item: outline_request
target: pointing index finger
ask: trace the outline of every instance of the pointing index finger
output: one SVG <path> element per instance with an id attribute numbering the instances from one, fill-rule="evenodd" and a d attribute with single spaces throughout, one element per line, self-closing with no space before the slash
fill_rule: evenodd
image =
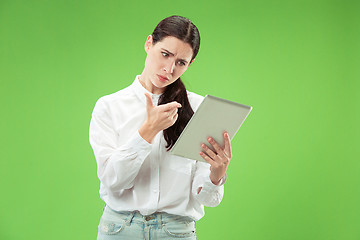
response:
<path id="1" fill-rule="evenodd" d="M 174 108 L 178 108 L 182 107 L 181 104 L 175 101 L 170 103 L 169 103 L 161 105 L 162 106 L 158 106 L 162 108 L 162 110 L 166 111 L 170 111 L 174 109 Z"/>
<path id="2" fill-rule="evenodd" d="M 153 106 L 152 99 L 149 93 L 145 93 L 143 94 L 147 97 L 146 98 L 147 105 Z"/>

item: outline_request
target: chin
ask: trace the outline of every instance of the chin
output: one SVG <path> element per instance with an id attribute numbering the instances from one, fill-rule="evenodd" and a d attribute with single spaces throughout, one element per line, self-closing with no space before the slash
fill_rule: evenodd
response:
<path id="1" fill-rule="evenodd" d="M 152 83 L 156 88 L 161 89 L 167 86 L 167 84 L 165 84 L 156 80 L 154 81 L 152 81 Z"/>

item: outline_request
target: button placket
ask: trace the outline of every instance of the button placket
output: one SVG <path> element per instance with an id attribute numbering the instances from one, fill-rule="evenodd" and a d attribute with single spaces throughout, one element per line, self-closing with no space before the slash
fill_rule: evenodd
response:
<path id="1" fill-rule="evenodd" d="M 153 145 L 155 151 L 153 151 L 150 157 L 151 163 L 151 172 L 152 178 L 150 188 L 151 186 L 152 191 L 151 198 L 152 206 L 152 210 L 156 211 L 158 205 L 159 195 L 159 152 L 157 151 L 160 143 L 160 139 L 162 135 L 161 134 L 163 133 L 158 133 L 155 137 Z"/>

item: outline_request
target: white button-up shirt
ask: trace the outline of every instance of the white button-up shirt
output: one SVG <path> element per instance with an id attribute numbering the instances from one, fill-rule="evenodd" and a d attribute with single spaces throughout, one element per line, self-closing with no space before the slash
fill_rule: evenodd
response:
<path id="1" fill-rule="evenodd" d="M 204 206 L 217 206 L 223 198 L 225 176 L 218 186 L 213 184 L 209 178 L 210 170 L 210 164 L 172 155 L 166 150 L 166 142 L 163 136 L 163 131 L 158 133 L 151 144 L 140 136 L 138 130 L 145 121 L 147 116 L 145 91 L 152 96 L 153 104 L 158 105 L 159 96 L 149 92 L 139 83 L 138 75 L 130 86 L 112 94 L 101 97 L 96 103 L 92 115 L 89 132 L 89 138 L 97 163 L 97 174 L 100 181 L 100 197 L 109 207 L 117 211 L 138 211 L 145 216 L 157 212 L 163 212 L 190 217 L 196 221 L 204 216 Z M 204 97 L 188 91 L 189 102 L 195 112 Z"/>

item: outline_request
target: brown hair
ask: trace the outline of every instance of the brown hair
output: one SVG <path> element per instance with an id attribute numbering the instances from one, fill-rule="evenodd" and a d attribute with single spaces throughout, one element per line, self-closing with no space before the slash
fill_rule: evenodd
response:
<path id="1" fill-rule="evenodd" d="M 194 112 L 190 105 L 187 95 L 186 89 L 183 83 L 179 77 L 176 81 L 166 87 L 166 88 L 162 95 L 160 96 L 158 104 L 160 105 L 175 101 L 179 102 L 182 106 L 182 107 L 178 109 L 178 118 L 175 124 L 163 131 L 164 137 L 167 142 L 166 148 L 170 150 L 173 146 L 183 130 L 192 116 Z M 164 37 L 171 36 L 175 37 L 191 45 L 193 52 L 191 61 L 195 58 L 199 50 L 200 44 L 200 36 L 197 28 L 188 18 L 173 15 L 164 19 L 157 25 L 152 34 L 153 40 L 153 44 L 156 44 L 156 42 L 161 41 Z"/>

